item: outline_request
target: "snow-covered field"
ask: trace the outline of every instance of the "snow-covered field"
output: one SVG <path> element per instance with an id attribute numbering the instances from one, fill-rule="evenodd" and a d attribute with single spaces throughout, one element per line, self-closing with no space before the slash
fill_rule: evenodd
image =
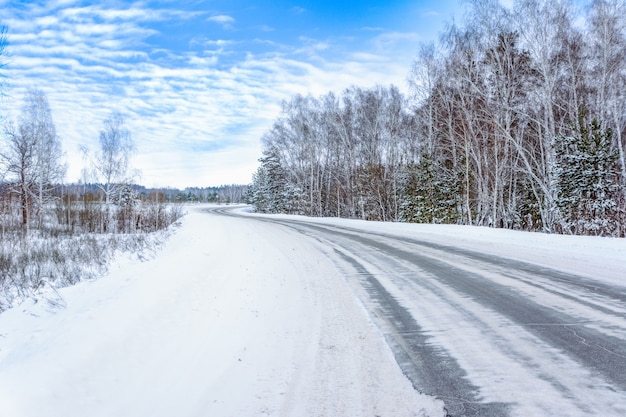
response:
<path id="1" fill-rule="evenodd" d="M 182 225 L 153 260 L 142 262 L 119 259 L 106 277 L 51 293 L 49 298 L 28 301 L 0 315 L 0 417 L 142 416 L 443 416 L 442 402 L 416 392 L 402 373 L 384 339 L 333 264 L 297 235 L 265 223 L 211 215 L 193 207 L 182 221 Z"/>

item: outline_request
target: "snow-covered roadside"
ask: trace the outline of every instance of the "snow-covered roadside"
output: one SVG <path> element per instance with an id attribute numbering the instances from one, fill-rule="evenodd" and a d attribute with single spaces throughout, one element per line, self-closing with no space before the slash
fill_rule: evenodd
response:
<path id="1" fill-rule="evenodd" d="M 295 232 L 259 222 L 210 215 L 195 207 L 182 221 L 182 227 L 164 246 L 161 253 L 152 261 L 114 266 L 106 277 L 60 290 L 66 308 L 52 308 L 42 303 L 24 304 L 0 315 L 0 416 L 23 417 L 66 416 L 250 416 L 271 415 L 294 416 L 367 416 L 382 415 L 405 416 L 443 416 L 441 401 L 416 393 L 400 370 L 384 340 L 342 278 L 311 242 L 300 239 Z"/>
<path id="2" fill-rule="evenodd" d="M 559 235 L 470 226 L 418 224 L 379 222 L 333 218 L 316 218 L 287 215 L 263 215 L 250 212 L 250 207 L 240 207 L 236 212 L 250 216 L 263 216 L 284 219 L 295 219 L 299 221 L 353 228 L 359 230 L 417 239 L 444 245 L 452 245 L 456 247 L 532 263 L 615 285 L 626 286 L 626 239 L 599 237 Z"/>

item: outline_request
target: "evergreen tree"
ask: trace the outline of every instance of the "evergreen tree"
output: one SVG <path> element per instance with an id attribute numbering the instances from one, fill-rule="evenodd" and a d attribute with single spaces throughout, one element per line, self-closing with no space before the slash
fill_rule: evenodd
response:
<path id="1" fill-rule="evenodd" d="M 267 212 L 274 213 L 281 213 L 285 212 L 288 205 L 286 199 L 287 191 L 286 170 L 282 167 L 279 152 L 274 146 L 264 152 L 264 156 L 260 160 L 266 173 L 267 179 L 266 187 L 265 191 L 267 195 Z"/>
<path id="2" fill-rule="evenodd" d="M 562 215 L 562 224 L 565 231 L 576 234 L 595 235 L 615 235 L 619 230 L 617 195 L 619 188 L 617 158 L 617 152 L 611 148 L 612 132 L 609 128 L 603 129 L 600 122 L 595 118 L 589 125 L 586 121 L 586 112 L 583 108 L 580 112 L 578 124 L 571 136 L 561 136 L 557 138 L 557 152 L 558 159 L 556 171 L 558 191 L 557 205 Z"/>
<path id="3" fill-rule="evenodd" d="M 248 202 L 255 206 L 256 211 L 264 213 L 287 213 L 295 211 L 291 208 L 298 205 L 294 199 L 300 194 L 289 186 L 287 179 L 287 171 L 282 167 L 279 153 L 276 147 L 271 147 L 263 152 L 263 157 L 259 159 L 261 165 L 258 169 L 253 178 L 253 182 L 248 193 Z"/>
<path id="4" fill-rule="evenodd" d="M 117 189 L 115 194 L 112 195 L 112 199 L 115 204 L 122 208 L 127 209 L 132 208 L 136 206 L 139 200 L 139 196 L 136 190 L 134 185 L 130 184 L 121 184 Z"/>
<path id="5" fill-rule="evenodd" d="M 452 176 L 446 174 L 442 168 L 435 165 L 431 157 L 426 154 L 423 155 L 419 164 L 409 164 L 406 168 L 401 183 L 401 193 L 403 200 L 400 206 L 400 217 L 402 221 L 422 223 L 454 223 L 458 220 L 457 198 L 460 194 L 458 183 Z"/>
<path id="6" fill-rule="evenodd" d="M 248 188 L 246 198 L 246 202 L 254 206 L 256 211 L 261 213 L 265 213 L 268 211 L 267 198 L 267 173 L 265 167 L 262 166 L 257 169 L 253 176 L 252 183 Z"/>

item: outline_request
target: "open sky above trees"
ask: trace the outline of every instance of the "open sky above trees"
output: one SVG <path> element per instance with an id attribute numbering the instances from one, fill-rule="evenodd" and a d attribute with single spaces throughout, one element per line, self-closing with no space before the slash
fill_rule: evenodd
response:
<path id="1" fill-rule="evenodd" d="M 47 95 L 55 124 L 68 160 L 67 182 L 78 181 L 84 162 L 79 151 L 81 145 L 96 147 L 101 124 L 113 110 L 123 112 L 138 150 L 132 165 L 143 173 L 139 181 L 148 186 L 199 186 L 250 182 L 261 154 L 260 138 L 280 112 L 280 103 L 298 93 L 319 95 L 331 90 L 339 92 L 352 85 L 367 87 L 393 84 L 406 91 L 406 79 L 421 42 L 434 41 L 446 22 L 462 15 L 463 5 L 457 0 L 415 1 L 275 1 L 263 3 L 249 1 L 135 2 L 115 1 L 93 2 L 65 0 L 42 2 L 0 0 L 0 24 L 7 26 L 9 60 L 4 70 L 8 84 L 2 102 L 2 118 L 15 117 L 27 88 L 41 89 Z"/>

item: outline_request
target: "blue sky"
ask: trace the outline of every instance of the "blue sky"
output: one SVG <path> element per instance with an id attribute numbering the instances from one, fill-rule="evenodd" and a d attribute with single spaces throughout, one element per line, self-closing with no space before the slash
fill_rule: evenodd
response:
<path id="1" fill-rule="evenodd" d="M 138 182 L 148 186 L 205 186 L 249 182 L 261 153 L 260 138 L 279 114 L 281 102 L 298 93 L 320 95 L 330 91 L 340 92 L 351 85 L 367 86 L 395 84 L 406 92 L 406 78 L 421 42 L 434 41 L 444 26 L 461 8 L 459 0 L 316 1 L 312 0 L 259 2 L 243 1 L 111 1 L 93 2 L 66 0 L 43 2 L 0 0 L 0 24 L 7 26 L 10 58 L 4 71 L 9 85 L 0 104 L 0 114 L 5 120 L 17 116 L 25 90 L 30 87 L 42 89 L 47 95 L 69 165 L 67 182 L 79 181 L 84 162 L 78 150 L 81 144 L 95 149 L 103 120 L 114 110 L 122 111 L 138 149 L 132 165 L 142 172 Z"/>

